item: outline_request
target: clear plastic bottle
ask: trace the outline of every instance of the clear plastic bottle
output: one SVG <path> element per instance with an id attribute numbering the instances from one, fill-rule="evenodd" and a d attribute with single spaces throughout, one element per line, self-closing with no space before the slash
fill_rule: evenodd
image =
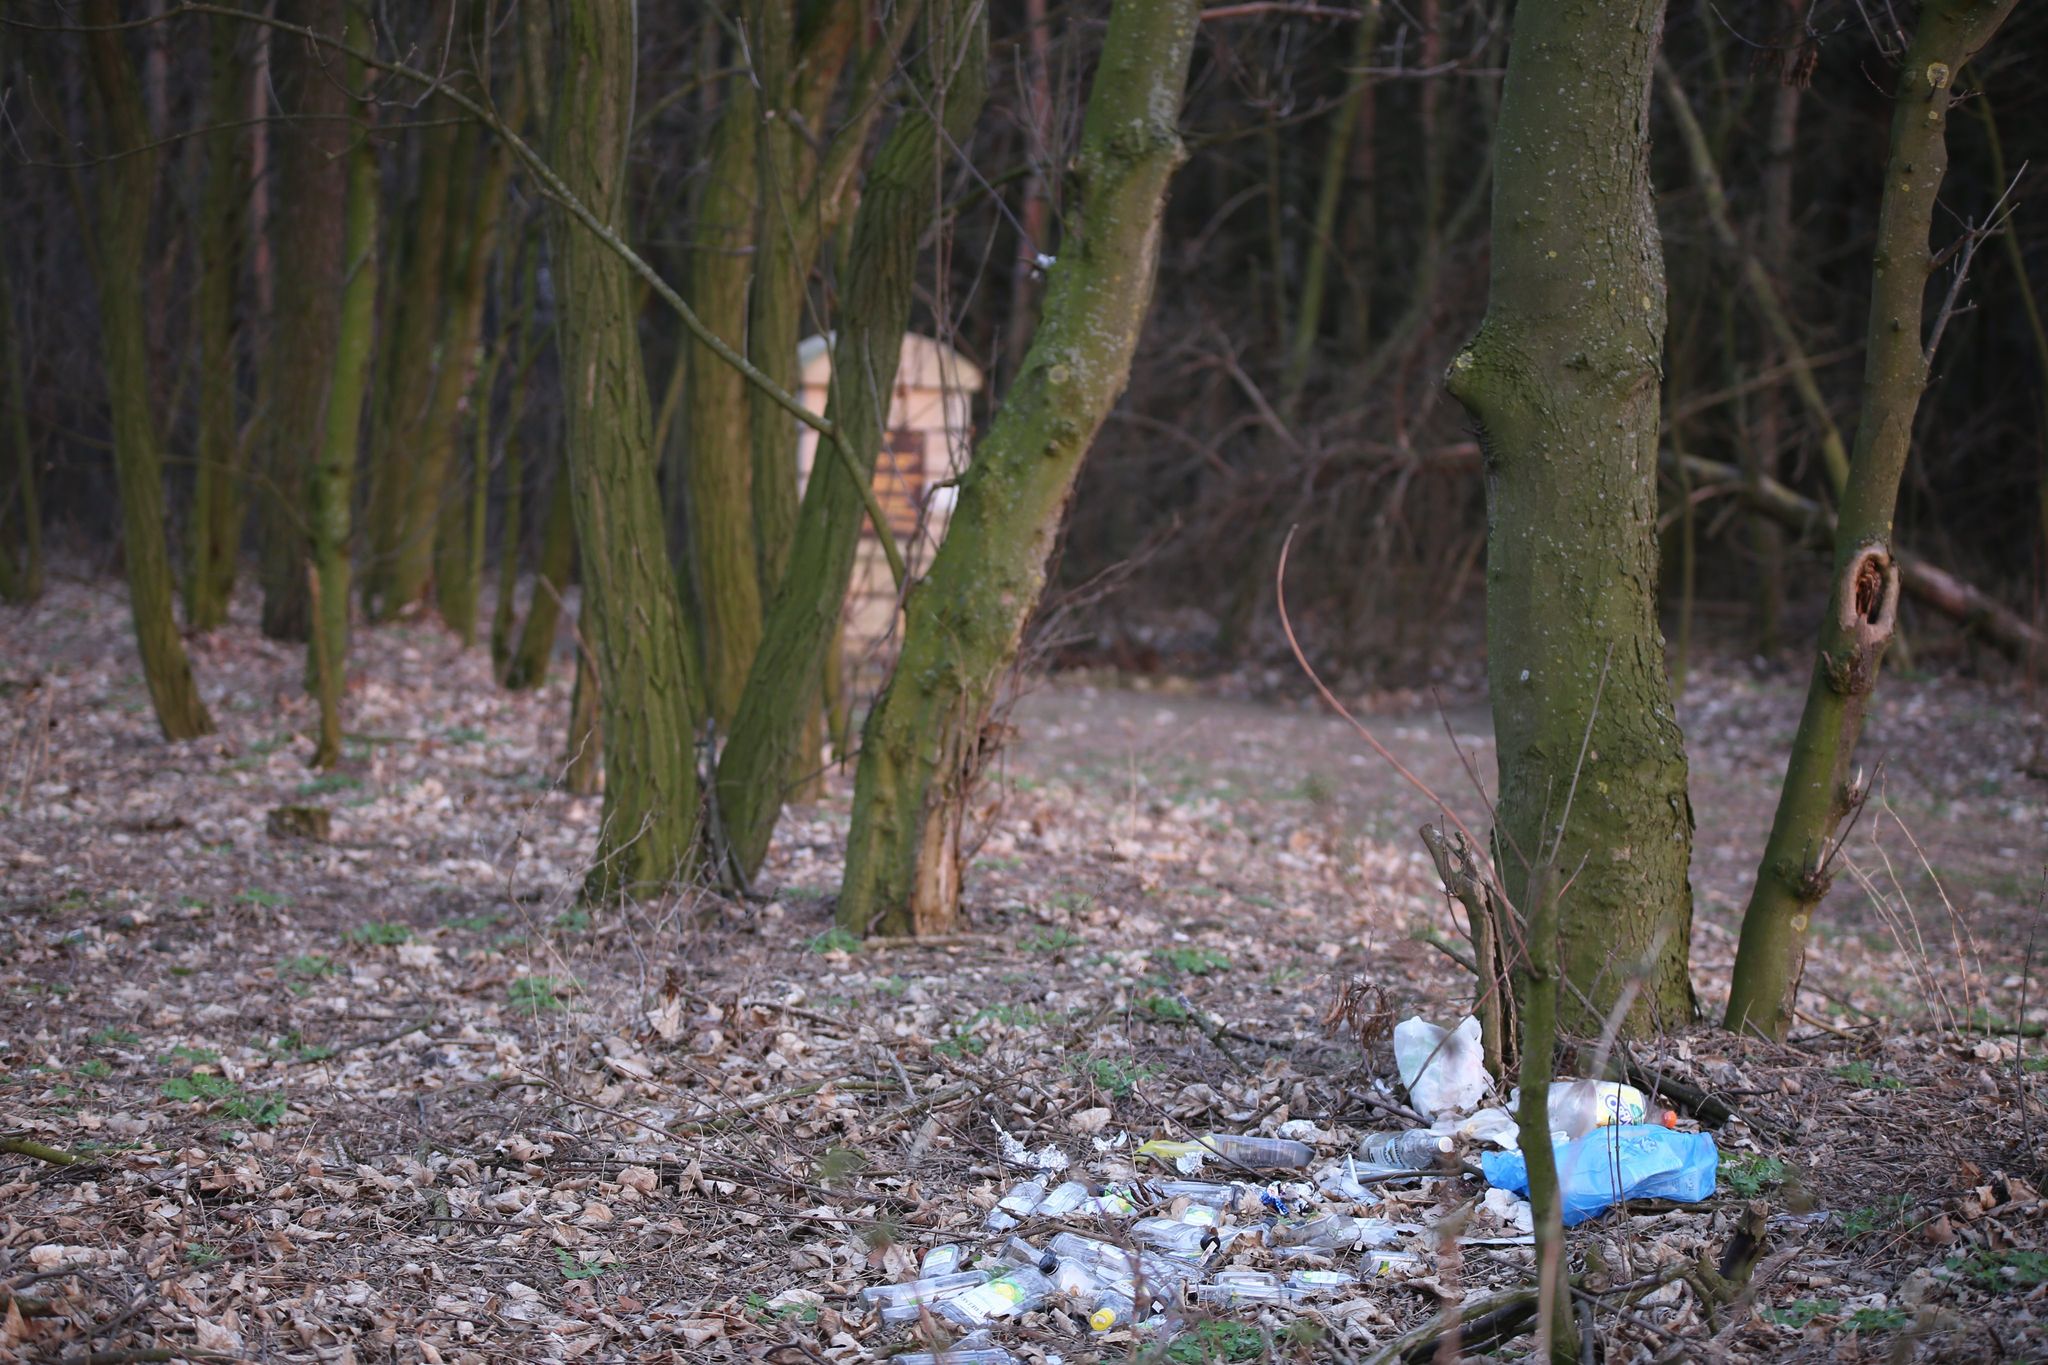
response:
<path id="1" fill-rule="evenodd" d="M 1149 1245 L 1184 1255 L 1198 1255 L 1217 1244 L 1219 1238 L 1218 1229 L 1164 1217 L 1151 1217 L 1138 1220 L 1131 1225 L 1132 1236 Z"/>
<path id="2" fill-rule="evenodd" d="M 869 1305 L 891 1306 L 935 1302 L 948 1294 L 983 1284 L 989 1279 L 988 1273 L 980 1270 L 967 1270 L 933 1276 L 908 1282 L 870 1287 L 862 1291 L 862 1299 Z"/>
<path id="3" fill-rule="evenodd" d="M 1010 1266 L 1027 1266 L 1049 1274 L 1055 1259 L 1051 1254 L 1038 1248 L 1021 1236 L 1013 1236 L 1005 1243 L 997 1259 Z"/>
<path id="4" fill-rule="evenodd" d="M 987 1332 L 978 1330 L 964 1336 L 950 1346 L 937 1351 L 900 1354 L 891 1358 L 891 1365 L 1014 1365 L 1019 1359 L 1006 1350 L 995 1346 Z"/>
<path id="5" fill-rule="evenodd" d="M 1340 1214 L 1329 1214 L 1300 1223 L 1277 1223 L 1267 1231 L 1267 1244 L 1277 1247 L 1304 1247 L 1326 1249 L 1349 1247 L 1357 1243 L 1367 1231 L 1367 1221 Z"/>
<path id="6" fill-rule="evenodd" d="M 1432 1170 L 1441 1166 L 1442 1158 L 1454 1150 L 1454 1142 L 1449 1136 L 1437 1134 L 1425 1129 L 1411 1129 L 1405 1131 L 1368 1134 L 1361 1142 L 1357 1151 L 1358 1160 L 1386 1166 L 1417 1170 Z"/>
<path id="7" fill-rule="evenodd" d="M 1316 1293 L 1339 1292 L 1357 1283 L 1357 1277 L 1346 1272 L 1331 1270 L 1299 1270 L 1290 1273 L 1286 1282 L 1290 1287 L 1312 1294 Z"/>
<path id="8" fill-rule="evenodd" d="M 1239 1185 L 1184 1179 L 1164 1179 L 1147 1182 L 1146 1189 L 1159 1198 L 1169 1200 L 1185 1197 L 1194 1203 L 1217 1208 L 1229 1208 L 1237 1202 L 1240 1190 Z"/>
<path id="9" fill-rule="evenodd" d="M 1019 1216 L 1029 1215 L 1046 1197 L 1046 1186 L 1043 1179 L 1023 1182 L 1011 1189 L 998 1203 L 997 1208 Z"/>
<path id="10" fill-rule="evenodd" d="M 1212 1282 L 1198 1285 L 1191 1291 L 1197 1302 L 1225 1307 L 1257 1303 L 1284 1303 L 1297 1301 L 1306 1296 L 1305 1292 L 1280 1283 L 1275 1276 L 1261 1272 L 1239 1271 L 1220 1276 Z"/>
<path id="11" fill-rule="evenodd" d="M 1038 1217 L 1060 1217 L 1078 1209 L 1091 1198 L 1087 1185 L 1080 1181 L 1067 1181 L 1054 1188 L 1038 1203 L 1033 1211 Z"/>
<path id="12" fill-rule="evenodd" d="M 1418 1252 L 1381 1249 L 1370 1249 L 1363 1254 L 1360 1264 L 1362 1273 L 1368 1277 L 1388 1274 L 1397 1270 L 1422 1269 L 1423 1259 Z"/>
<path id="13" fill-rule="evenodd" d="M 964 1326 L 978 1326 L 993 1320 L 1017 1316 L 1041 1306 L 1054 1292 L 1053 1282 L 1034 1267 L 1018 1266 L 1006 1270 L 998 1276 L 939 1303 L 936 1310 L 941 1317 Z"/>
<path id="14" fill-rule="evenodd" d="M 1126 1248 L 1068 1232 L 1061 1232 L 1048 1241 L 1048 1251 L 1064 1265 L 1071 1261 L 1084 1266 L 1105 1283 L 1143 1288 L 1150 1292 L 1168 1294 L 1194 1276 L 1194 1268 L 1158 1253 Z"/>
<path id="15" fill-rule="evenodd" d="M 1292 1169 L 1309 1166 L 1315 1158 L 1315 1148 L 1295 1140 L 1211 1132 L 1194 1141 L 1151 1140 L 1136 1148 L 1136 1155 L 1149 1156 L 1171 1165 L 1188 1156 L 1213 1155 L 1246 1167 Z"/>
<path id="16" fill-rule="evenodd" d="M 966 1249 L 956 1242 L 932 1247 L 924 1253 L 920 1263 L 920 1279 L 955 1273 L 960 1270 L 966 1258 Z"/>
<path id="17" fill-rule="evenodd" d="M 1118 1289 L 1105 1289 L 1096 1298 L 1088 1319 L 1091 1331 L 1102 1333 L 1130 1326 L 1135 1321 L 1137 1314 L 1135 1300 L 1130 1294 Z"/>
<path id="18" fill-rule="evenodd" d="M 1635 1087 L 1615 1082 L 1583 1079 L 1553 1082 L 1548 1093 L 1548 1119 L 1551 1130 L 1574 1140 L 1597 1128 L 1622 1123 L 1643 1123 L 1647 1112 L 1646 1096 Z"/>

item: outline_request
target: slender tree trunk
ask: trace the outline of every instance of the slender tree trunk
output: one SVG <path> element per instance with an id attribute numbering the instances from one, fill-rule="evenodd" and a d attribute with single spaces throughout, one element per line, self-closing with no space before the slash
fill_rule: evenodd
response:
<path id="1" fill-rule="evenodd" d="M 601 786 L 603 745 L 597 676 L 588 651 L 579 647 L 574 675 L 563 785 L 571 794 L 595 795 Z"/>
<path id="2" fill-rule="evenodd" d="M 0 353 L 3 357 L 6 410 L 3 430 L 11 453 L 11 488 L 0 496 L 0 598 L 15 604 L 38 600 L 43 590 L 43 565 L 35 451 L 28 421 L 21 320 L 16 313 L 11 277 L 4 260 L 0 260 Z"/>
<path id="3" fill-rule="evenodd" d="M 376 317 L 377 279 L 377 219 L 380 190 L 376 155 L 366 127 L 343 126 L 318 133 L 322 141 L 335 141 L 333 172 L 346 174 L 346 212 L 342 251 L 343 273 L 334 372 L 328 389 L 321 447 L 312 478 L 308 520 L 311 529 L 313 633 L 311 653 L 320 719 L 319 737 L 311 763 L 316 767 L 333 767 L 341 758 L 341 699 L 345 689 L 351 601 L 349 559 L 351 504 Z M 348 25 L 345 5 L 335 0 L 333 22 L 346 38 L 360 43 L 362 24 Z M 363 79 L 361 62 L 349 62 L 348 85 L 359 86 Z"/>
<path id="4" fill-rule="evenodd" d="M 193 630 L 211 630 L 225 623 L 241 534 L 240 446 L 236 409 L 235 300 L 241 253 L 245 164 L 242 129 L 217 129 L 206 138 L 206 167 L 198 227 L 199 278 L 193 304 L 198 360 L 198 420 L 195 447 L 197 465 L 185 594 L 187 623 Z M 238 121 L 245 98 L 239 42 L 246 24 L 216 15 L 210 22 L 209 120 L 221 125 Z"/>
<path id="5" fill-rule="evenodd" d="M 1284 388 L 1290 404 L 1297 398 L 1306 380 L 1320 334 L 1328 284 L 1328 265 L 1335 243 L 1338 210 L 1352 175 L 1354 138 L 1371 133 L 1370 118 L 1364 112 L 1373 94 L 1369 68 L 1377 45 L 1381 14 L 1380 0 L 1368 0 L 1353 28 L 1353 49 L 1344 94 L 1333 111 L 1303 273 L 1301 304 L 1297 311 Z M 1354 202 L 1353 212 L 1363 212 L 1368 206 Z"/>
<path id="6" fill-rule="evenodd" d="M 163 734 L 171 741 L 211 734 L 213 725 L 196 687 L 174 614 L 173 578 L 165 531 L 165 502 L 158 435 L 150 404 L 151 380 L 140 263 L 145 259 L 160 156 L 150 143 L 135 66 L 123 48 L 123 35 L 109 28 L 120 19 L 113 0 L 89 0 L 82 13 L 93 30 L 86 35 L 96 142 L 103 159 L 95 170 L 97 223 L 93 225 L 93 259 L 99 293 L 102 358 L 112 416 L 116 472 L 123 523 L 123 543 L 134 624 L 146 680 Z"/>
<path id="7" fill-rule="evenodd" d="M 1796 164 L 1798 121 L 1806 81 L 1800 63 L 1807 50 L 1804 40 L 1807 0 L 1789 0 L 1783 39 L 1793 53 L 1783 60 L 1773 92 L 1762 183 L 1762 228 L 1759 255 L 1764 270 L 1788 296 L 1795 275 L 1796 237 L 1793 178 Z M 1747 528 L 1756 566 L 1759 651 L 1774 656 L 1783 644 L 1785 558 L 1782 530 L 1767 517 L 1751 517 Z M 1745 474 L 1753 480 L 1778 477 L 1785 426 L 1783 388 L 1773 383 L 1759 392 L 1752 438 L 1745 443 Z"/>
<path id="8" fill-rule="evenodd" d="M 2034 347 L 2038 373 L 2040 408 L 2039 445 L 2045 459 L 2040 470 L 2037 502 L 2044 576 L 2048 580 L 2048 327 L 2044 327 L 2041 305 L 2030 279 L 2018 233 L 2010 228 L 2000 234 L 2005 256 L 2018 288 Z M 2010 183 L 1998 125 L 1989 98 L 1980 93 L 1977 107 L 1986 135 L 1994 181 L 2002 186 Z"/>
<path id="9" fill-rule="evenodd" d="M 558 302 L 558 341 L 571 485 L 582 560 L 584 646 L 592 652 L 599 686 L 605 775 L 604 818 L 586 892 L 594 897 L 655 892 L 689 869 L 699 822 L 689 657 L 675 579 L 666 554 L 645 373 L 636 327 L 637 287 L 625 262 L 591 230 L 557 207 L 549 213 Z M 637 15 L 632 3 L 589 5 L 577 0 L 550 0 L 551 33 L 527 33 L 555 63 L 560 82 L 547 101 L 553 163 L 569 190 L 616 235 L 623 230 L 627 146 L 632 124 Z"/>
<path id="10" fill-rule="evenodd" d="M 561 593 L 567 589 L 575 565 L 577 541 L 569 469 L 558 469 L 548 503 L 535 582 L 524 627 L 504 669 L 503 684 L 509 691 L 529 690 L 543 685 L 552 658 L 561 610 Z"/>
<path id="11" fill-rule="evenodd" d="M 262 501 L 262 630 L 275 639 L 310 640 L 307 505 L 307 475 L 318 459 L 339 331 L 347 182 L 346 169 L 330 161 L 338 143 L 332 132 L 352 112 L 331 51 L 292 36 L 277 38 L 273 59 L 281 106 L 292 117 L 270 125 L 280 174 L 275 216 L 275 308 L 263 379 L 269 402 L 264 431 L 268 486 Z M 329 0 L 279 0 L 279 18 L 330 33 L 340 28 L 341 10 Z"/>
<path id="12" fill-rule="evenodd" d="M 928 575 L 910 597 L 902 653 L 864 728 L 838 919 L 855 934 L 946 932 L 957 919 L 961 871 L 960 837 L 969 787 L 986 758 L 983 726 L 1044 586 L 1046 572 L 1082 460 L 1125 384 L 1151 298 L 1167 187 L 1184 154 L 1176 125 L 1200 10 L 1198 0 L 1117 0 L 1085 119 L 1076 167 L 1077 230 L 1061 243 L 1041 323 L 1022 371 L 962 482 L 958 506 Z"/>
<path id="13" fill-rule="evenodd" d="M 1934 342 L 1923 323 L 1924 294 L 1933 264 L 1929 242 L 1937 196 L 1947 168 L 1946 132 L 1956 77 L 2011 13 L 2015 0 L 1929 0 L 1900 70 L 1876 243 L 1861 415 L 1838 522 L 1833 580 L 1806 702 L 1772 826 L 1743 923 L 1725 1022 L 1730 1029 L 1782 1039 L 1791 1022 L 1811 918 L 1829 889 L 1839 826 L 1862 795 L 1851 778 L 1855 752 L 1887 646 L 1894 636 L 1901 570 L 1891 539 L 1898 489 L 1910 451 L 1915 415 L 1928 378 Z"/>
<path id="14" fill-rule="evenodd" d="M 761 569 L 754 530 L 749 404 L 746 378 L 693 336 L 685 340 L 688 362 L 679 453 L 705 658 L 705 681 L 711 717 L 722 731 L 732 722 L 762 630 Z M 689 300 L 708 329 L 745 353 L 749 284 L 753 271 L 759 175 L 757 155 L 760 109 L 752 77 L 743 72 L 730 79 L 727 101 L 713 133 L 709 168 L 690 228 Z"/>
<path id="15" fill-rule="evenodd" d="M 1561 1002 L 1560 1016 L 1573 1030 L 1599 1034 L 1605 1012 L 1637 984 L 1641 989 L 1623 1022 L 1630 1035 L 1688 1022 L 1691 816 L 1684 749 L 1672 702 L 1657 618 L 1656 465 L 1665 286 L 1648 173 L 1649 82 L 1662 19 L 1662 0 L 1526 0 L 1517 11 L 1496 142 L 1489 310 L 1477 336 L 1453 359 L 1446 383 L 1480 425 L 1488 494 L 1488 672 L 1498 750 L 1497 859 L 1508 900 L 1528 916 L 1532 860 L 1549 847 L 1568 880 L 1559 909 L 1562 977 L 1579 989 Z"/>
<path id="16" fill-rule="evenodd" d="M 1039 256 L 1051 245 L 1048 170 L 1054 161 L 1050 67 L 1050 31 L 1046 0 L 1024 0 L 1025 41 L 1023 47 L 1024 157 L 1029 169 L 1020 194 L 1018 253 L 1012 265 L 1010 307 L 1005 319 L 1000 360 L 1001 392 L 1006 392 L 1022 364 L 1038 315 Z"/>
<path id="17" fill-rule="evenodd" d="M 866 492 L 887 420 L 915 281 L 918 246 L 937 209 L 933 191 L 946 149 L 965 138 L 979 112 L 986 90 L 986 13 L 968 0 L 931 0 L 925 11 L 918 98 L 892 130 L 870 169 L 854 222 L 845 289 L 834 348 L 828 415 L 839 433 L 840 451 L 822 438 L 803 500 L 789 565 L 767 616 L 765 631 L 717 770 L 717 795 L 728 856 L 745 877 L 757 871 L 765 855 L 817 696 L 821 669 L 841 615 L 859 538 Z"/>

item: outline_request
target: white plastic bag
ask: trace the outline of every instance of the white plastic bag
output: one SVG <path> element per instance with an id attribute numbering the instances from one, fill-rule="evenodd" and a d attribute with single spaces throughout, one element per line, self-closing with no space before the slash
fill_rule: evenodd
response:
<path id="1" fill-rule="evenodd" d="M 1439 1113 L 1470 1110 L 1484 1098 L 1492 1084 L 1484 1064 L 1480 1026 L 1475 1017 L 1468 1016 L 1453 1030 L 1448 1032 L 1416 1016 L 1395 1027 L 1393 1041 L 1397 1069 L 1415 1110 L 1432 1119 Z"/>

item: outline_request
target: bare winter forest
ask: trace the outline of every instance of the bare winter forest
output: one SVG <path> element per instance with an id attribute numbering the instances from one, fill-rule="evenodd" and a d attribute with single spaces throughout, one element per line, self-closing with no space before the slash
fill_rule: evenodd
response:
<path id="1" fill-rule="evenodd" d="M 2048 19 L 2016 0 L 1211 0 L 7 0 L 0 4 L 0 1358 L 82 1365 L 154 1361 L 1344 1362 L 2048 1359 L 2048 1009 L 2040 979 L 2048 895 L 2048 205 Z"/>

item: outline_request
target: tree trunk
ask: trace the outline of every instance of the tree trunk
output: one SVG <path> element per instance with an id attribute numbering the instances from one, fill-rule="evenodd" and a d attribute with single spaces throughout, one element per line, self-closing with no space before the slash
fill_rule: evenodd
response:
<path id="1" fill-rule="evenodd" d="M 0 598 L 19 605 L 39 599 L 43 590 L 43 568 L 35 451 L 31 438 L 26 405 L 26 376 L 21 340 L 25 332 L 16 313 L 10 274 L 5 261 L 0 259 L 0 354 L 4 354 L 4 373 L 0 378 L 6 387 L 5 441 L 11 449 L 12 488 L 0 497 L 0 559 Z"/>
<path id="2" fill-rule="evenodd" d="M 1060 246 L 1041 322 L 1021 372 L 961 484 L 958 506 L 928 575 L 910 596 L 902 653 L 864 728 L 838 919 L 851 932 L 930 933 L 949 931 L 958 917 L 960 837 L 969 787 L 986 758 L 984 723 L 1037 602 L 1081 462 L 1127 380 L 1152 293 L 1166 189 L 1184 154 L 1176 125 L 1200 8 L 1196 0 L 1119 0 L 1113 11 L 1076 158 L 1076 229 Z"/>
<path id="3" fill-rule="evenodd" d="M 561 593 L 567 588 L 575 563 L 577 542 L 569 469 L 558 469 L 550 495 L 536 577 L 524 627 L 503 671 L 503 686 L 512 691 L 531 690 L 544 684 L 553 653 L 561 609 Z"/>
<path id="4" fill-rule="evenodd" d="M 225 624 L 241 533 L 240 447 L 236 412 L 235 299 L 241 252 L 244 181 L 243 132 L 231 128 L 214 131 L 206 138 L 206 166 L 198 226 L 199 275 L 193 306 L 198 359 L 198 419 L 195 446 L 197 464 L 185 595 L 187 624 L 193 630 L 210 630 Z M 209 120 L 219 125 L 238 121 L 244 101 L 244 69 L 238 48 L 243 22 L 216 15 L 210 21 Z"/>
<path id="5" fill-rule="evenodd" d="M 749 878 L 762 864 L 801 746 L 809 713 L 818 703 L 820 673 L 842 610 L 861 530 L 864 502 L 889 410 L 915 279 L 919 243 L 938 209 L 932 192 L 945 151 L 965 138 L 979 112 L 986 91 L 986 14 L 966 0 L 936 0 L 926 8 L 917 104 L 900 118 L 870 168 L 855 221 L 833 358 L 829 413 L 842 448 L 821 437 L 814 470 L 805 492 L 788 568 L 775 598 L 719 765 L 717 794 L 728 857 Z"/>
<path id="6" fill-rule="evenodd" d="M 688 373 L 678 448 L 704 649 L 706 691 L 711 716 L 722 732 L 732 722 L 762 630 L 762 602 L 754 527 L 747 379 L 701 341 L 687 337 Z M 742 72 L 731 78 L 727 102 L 714 130 L 709 167 L 690 229 L 689 299 L 706 328 L 744 353 L 749 290 L 755 247 L 759 105 L 751 76 Z"/>
<path id="7" fill-rule="evenodd" d="M 586 895 L 654 893 L 688 870 L 699 823 L 689 660 L 675 578 L 666 553 L 645 374 L 636 326 L 638 287 L 625 261 L 563 207 L 550 207 L 550 234 L 557 281 L 558 352 L 563 379 L 566 444 L 582 562 L 584 646 L 593 653 L 600 694 L 605 780 L 603 819 Z M 528 33 L 554 59 L 560 80 L 550 99 L 552 162 L 569 190 L 616 236 L 622 228 L 627 146 L 632 124 L 637 18 L 634 4 L 551 0 L 552 34 Z"/>
<path id="8" fill-rule="evenodd" d="M 1891 541 L 1898 488 L 1910 450 L 1915 414 L 1928 378 L 1933 342 L 1924 336 L 1923 301 L 1932 263 L 1929 240 L 1936 200 L 1947 166 L 1946 130 L 1956 75 L 1996 32 L 2016 0 L 1929 0 L 1901 67 L 1876 242 L 1862 405 L 1838 522 L 1829 609 L 1822 622 L 1817 657 L 1770 834 L 1745 914 L 1725 1020 L 1727 1028 L 1782 1040 L 1792 1017 L 1811 917 L 1828 890 L 1840 823 L 1861 797 L 1849 774 L 1886 648 L 1894 637 L 1901 570 Z"/>
<path id="9" fill-rule="evenodd" d="M 603 744 L 599 706 L 599 689 L 590 654 L 579 646 L 573 684 L 564 778 L 565 788 L 574 795 L 593 795 L 600 790 L 602 771 L 601 760 Z"/>
<path id="10" fill-rule="evenodd" d="M 269 398 L 265 435 L 267 490 L 261 502 L 262 630 L 274 639 L 309 640 L 307 477 L 321 447 L 327 387 L 333 376 L 341 293 L 334 287 L 343 267 L 346 172 L 328 162 L 335 145 L 331 132 L 349 113 L 347 93 L 333 75 L 333 54 L 303 39 L 281 35 L 272 54 L 280 105 L 290 117 L 270 126 L 280 176 L 273 227 L 276 262 L 275 308 L 263 382 Z M 326 0 L 280 0 L 279 18 L 332 33 L 339 25 L 335 7 Z"/>
<path id="11" fill-rule="evenodd" d="M 1639 985 L 1622 1027 L 1635 1035 L 1689 1021 L 1690 846 L 1693 827 L 1682 738 L 1674 713 L 1657 619 L 1656 464 L 1665 289 L 1648 172 L 1649 81 L 1661 26 L 1662 0 L 1526 0 L 1516 13 L 1497 139 L 1489 309 L 1477 335 L 1452 361 L 1446 384 L 1480 424 L 1488 494 L 1488 674 L 1500 765 L 1495 854 L 1508 900 L 1528 917 L 1532 859 L 1554 846 L 1563 890 L 1559 958 L 1568 991 L 1558 1013 L 1571 1030 L 1599 1034 L 1606 1011 Z"/>
<path id="12" fill-rule="evenodd" d="M 91 108 L 101 160 L 96 170 L 97 212 L 92 253 L 99 295 L 102 357 L 112 418 L 116 474 L 123 521 L 123 544 L 133 617 L 144 673 L 161 729 L 168 740 L 183 740 L 211 733 L 214 727 L 197 690 L 174 614 L 173 578 L 165 532 L 166 515 L 158 435 L 150 405 L 150 364 L 145 332 L 143 286 L 138 267 L 147 248 L 160 153 L 145 149 L 150 142 L 135 67 L 124 50 L 122 34 L 109 28 L 120 18 L 113 0 L 90 0 L 83 12 L 93 31 L 85 35 L 92 88 Z"/>
<path id="13" fill-rule="evenodd" d="M 341 294 L 333 376 L 328 387 L 322 442 L 311 482 L 308 520 L 312 545 L 312 663 L 321 724 L 312 766 L 331 767 L 341 758 L 341 698 L 344 691 L 349 640 L 351 503 L 374 333 L 377 291 L 377 219 L 380 190 L 375 150 L 366 128 L 343 124 L 316 131 L 322 142 L 335 142 L 330 173 L 345 174 L 346 213 L 342 252 L 343 276 L 335 282 Z M 353 40 L 342 0 L 333 0 L 331 24 Z M 352 87 L 363 80 L 362 63 L 350 61 L 346 77 Z"/>

